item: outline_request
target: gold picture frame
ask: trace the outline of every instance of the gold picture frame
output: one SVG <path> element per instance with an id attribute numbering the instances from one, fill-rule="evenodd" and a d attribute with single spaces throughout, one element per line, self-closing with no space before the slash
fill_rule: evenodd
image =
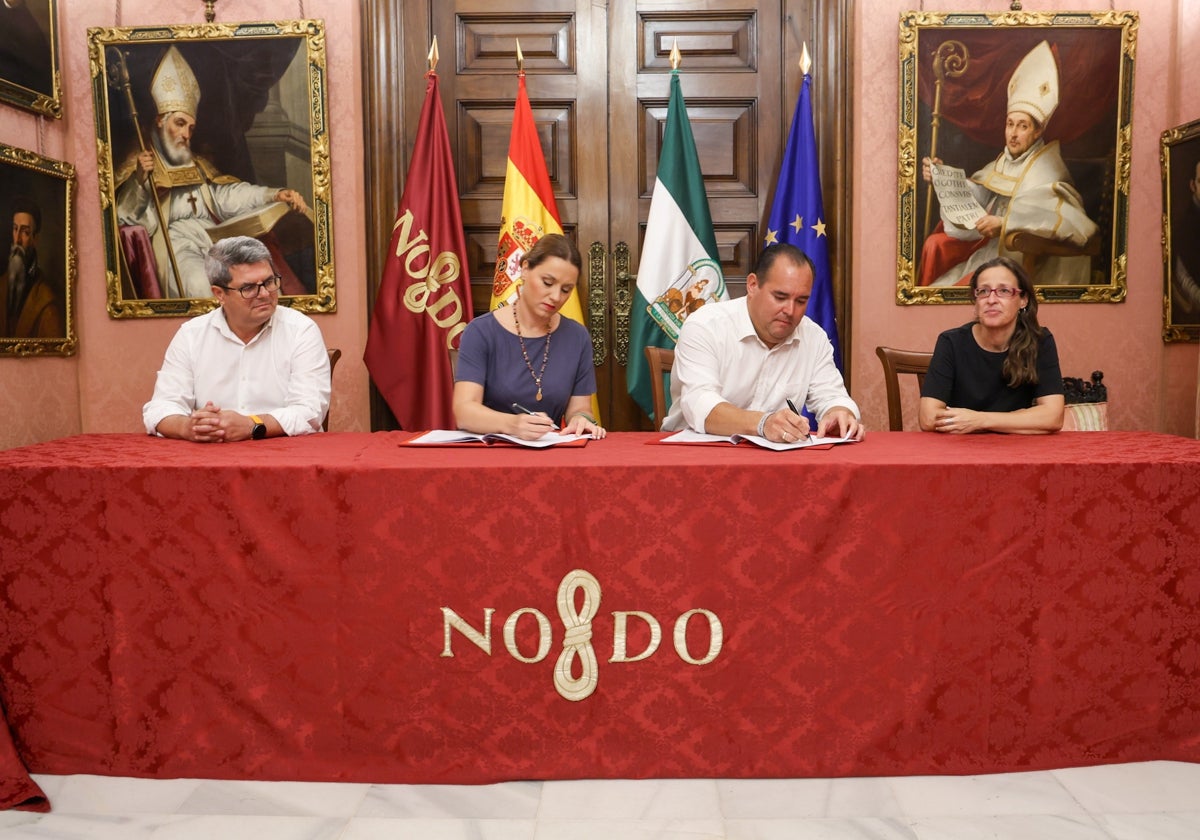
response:
<path id="1" fill-rule="evenodd" d="M 0 69 L 0 101 L 43 115 L 57 119 L 62 117 L 62 95 L 57 24 L 58 0 L 23 0 L 12 5 L 0 2 Z"/>
<path id="2" fill-rule="evenodd" d="M 1162 336 L 1164 342 L 1200 342 L 1200 120 L 1196 120 L 1163 132 L 1160 139 L 1160 156 L 1163 180 L 1163 211 L 1162 234 L 1164 269 L 1164 323 Z"/>
<path id="3" fill-rule="evenodd" d="M 900 24 L 897 304 L 969 303 L 969 287 L 963 282 L 977 263 L 997 254 L 1011 255 L 1030 270 L 1040 302 L 1122 302 L 1127 294 L 1127 224 L 1131 150 L 1132 92 L 1138 12 L 1107 12 L 901 13 Z M 924 174 L 927 156 L 955 169 L 939 178 L 950 192 L 972 193 L 983 209 L 968 198 L 966 211 L 984 214 L 981 238 L 969 220 L 955 230 Z M 1026 115 L 1011 128 L 1010 112 Z M 1044 122 L 1027 118 L 1035 110 Z"/>
<path id="4" fill-rule="evenodd" d="M 99 182 L 106 261 L 107 307 L 112 318 L 192 316 L 217 306 L 203 272 L 203 256 L 214 237 L 242 234 L 260 237 L 272 251 L 276 270 L 284 277 L 280 302 L 311 314 L 336 311 L 329 142 L 327 126 L 325 32 L 321 20 L 88 29 L 88 38 L 96 121 Z M 147 189 L 151 166 L 157 189 Z"/>
<path id="5" fill-rule="evenodd" d="M 11 226 L 12 235 L 6 246 L 0 278 L 0 356 L 70 356 L 77 351 L 73 296 L 77 260 L 72 230 L 75 171 L 71 164 L 0 143 L 0 204 L 6 230 Z"/>

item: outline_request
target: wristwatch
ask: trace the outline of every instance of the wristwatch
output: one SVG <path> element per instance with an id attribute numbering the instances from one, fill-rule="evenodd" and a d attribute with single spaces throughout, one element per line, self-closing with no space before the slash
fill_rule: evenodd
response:
<path id="1" fill-rule="evenodd" d="M 267 427 L 260 417 L 256 415 L 249 415 L 250 418 L 254 424 L 251 434 L 251 439 L 256 440 L 266 439 L 267 435 Z"/>

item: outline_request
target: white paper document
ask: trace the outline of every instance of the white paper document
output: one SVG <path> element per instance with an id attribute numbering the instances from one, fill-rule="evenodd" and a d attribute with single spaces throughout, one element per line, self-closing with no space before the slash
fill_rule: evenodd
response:
<path id="1" fill-rule="evenodd" d="M 776 442 L 754 435 L 741 435 L 725 436 L 682 430 L 662 439 L 659 443 L 684 444 L 707 444 L 722 443 L 737 444 L 743 442 L 748 442 L 761 447 L 774 450 L 788 450 L 847 443 L 856 443 L 856 439 L 841 437 L 811 437 L 807 440 L 791 442 Z"/>
<path id="2" fill-rule="evenodd" d="M 932 183 L 945 218 L 961 227 L 974 228 L 975 222 L 987 213 L 975 198 L 963 169 L 930 163 Z"/>
<path id="3" fill-rule="evenodd" d="M 432 430 L 406 442 L 406 445 L 440 445 L 481 442 L 487 444 L 506 443 L 533 448 L 545 448 L 591 438 L 590 435 L 561 434 L 556 432 L 549 432 L 536 439 L 528 440 L 501 433 L 478 434 L 460 430 Z"/>

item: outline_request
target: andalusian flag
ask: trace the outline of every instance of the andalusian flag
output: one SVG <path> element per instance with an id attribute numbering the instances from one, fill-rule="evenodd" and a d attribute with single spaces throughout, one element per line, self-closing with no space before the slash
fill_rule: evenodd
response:
<path id="1" fill-rule="evenodd" d="M 525 74 L 520 72 L 508 155 L 497 260 L 490 309 L 515 302 L 523 255 L 545 234 L 563 232 L 526 89 Z M 561 314 L 585 326 L 577 285 L 561 310 Z M 599 419 L 597 400 L 593 398 L 593 416 Z"/>
<path id="2" fill-rule="evenodd" d="M 814 264 L 814 284 L 805 315 L 824 329 L 833 347 L 835 364 L 841 371 L 842 361 L 833 294 L 816 142 L 811 103 L 811 76 L 805 72 L 768 220 L 764 246 L 781 243 L 794 245 L 804 251 Z"/>
<path id="3" fill-rule="evenodd" d="M 659 161 L 639 267 L 631 317 L 627 383 L 629 394 L 652 417 L 650 374 L 643 350 L 648 346 L 673 348 L 686 315 L 710 301 L 727 299 L 728 295 L 720 266 L 715 237 L 696 148 L 680 86 L 678 71 L 673 69 L 663 145 Z"/>

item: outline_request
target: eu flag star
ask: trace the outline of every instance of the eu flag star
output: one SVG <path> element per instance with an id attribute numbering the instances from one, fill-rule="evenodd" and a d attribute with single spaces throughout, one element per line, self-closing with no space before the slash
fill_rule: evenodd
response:
<path id="1" fill-rule="evenodd" d="M 836 311 L 828 253 L 829 233 L 826 228 L 824 207 L 822 202 L 818 156 L 811 104 L 811 77 L 805 72 L 780 168 L 767 225 L 775 225 L 781 238 L 803 249 L 814 264 L 812 291 L 805 315 L 823 329 L 832 345 L 835 364 L 841 370 L 842 364 L 837 326 Z"/>
<path id="2" fill-rule="evenodd" d="M 777 231 L 768 229 L 766 236 L 764 238 L 764 245 L 769 246 L 774 244 L 778 244 Z"/>

